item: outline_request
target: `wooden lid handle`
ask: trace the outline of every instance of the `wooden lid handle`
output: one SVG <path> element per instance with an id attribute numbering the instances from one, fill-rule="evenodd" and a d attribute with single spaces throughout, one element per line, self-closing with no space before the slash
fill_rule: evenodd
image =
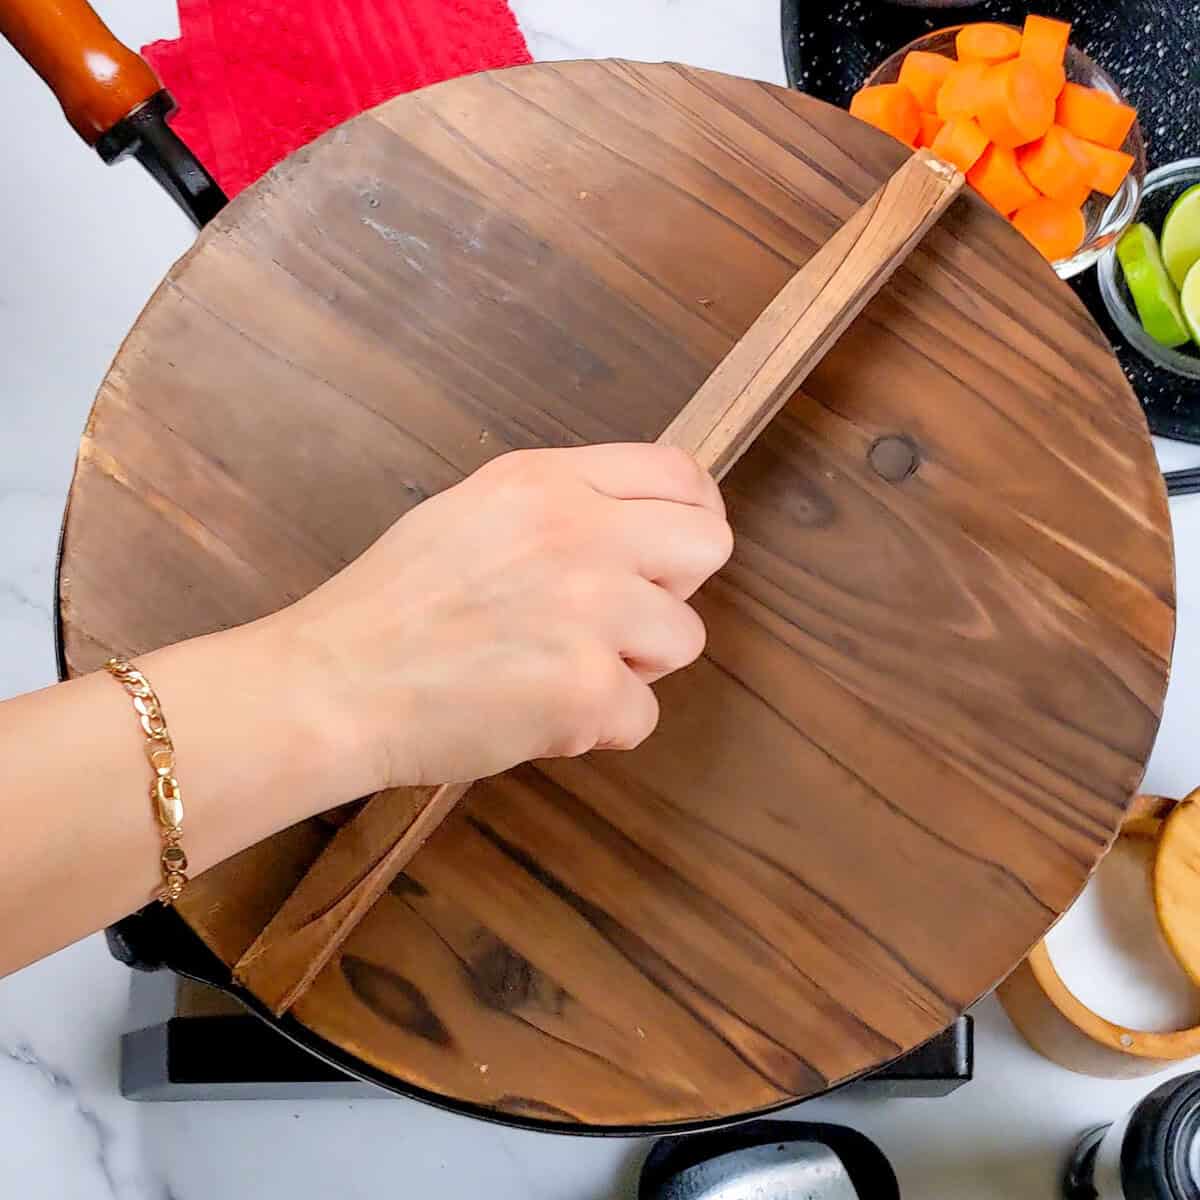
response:
<path id="1" fill-rule="evenodd" d="M 963 187 L 963 174 L 922 149 L 912 156 L 830 239 L 784 287 L 657 440 L 689 451 L 719 481 L 733 466 L 853 320 L 912 251 Z M 296 1002 L 371 907 L 471 786 L 467 782 L 431 788 L 402 789 L 376 794 L 337 834 L 234 968 L 235 979 L 277 1016 Z"/>
<path id="2" fill-rule="evenodd" d="M 90 145 L 163 87 L 145 60 L 117 40 L 85 0 L 0 0 L 0 32 L 52 89 L 73 129 Z"/>

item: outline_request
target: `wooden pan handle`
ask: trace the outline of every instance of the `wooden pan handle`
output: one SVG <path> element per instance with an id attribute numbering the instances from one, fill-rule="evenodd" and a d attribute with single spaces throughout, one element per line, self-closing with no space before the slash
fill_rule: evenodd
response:
<path id="1" fill-rule="evenodd" d="M 116 39 L 86 0 L 0 0 L 0 32 L 51 88 L 73 128 L 89 146 L 163 87 L 147 62 Z"/>
<path id="2" fill-rule="evenodd" d="M 856 316 L 904 260 L 961 189 L 963 174 L 922 150 L 915 153 L 787 283 L 657 441 L 687 449 L 719 480 L 726 474 Z M 339 831 L 233 970 L 235 979 L 274 1013 L 280 1016 L 300 997 L 368 911 L 471 785 L 460 783 L 422 789 L 398 789 L 376 795 Z"/>

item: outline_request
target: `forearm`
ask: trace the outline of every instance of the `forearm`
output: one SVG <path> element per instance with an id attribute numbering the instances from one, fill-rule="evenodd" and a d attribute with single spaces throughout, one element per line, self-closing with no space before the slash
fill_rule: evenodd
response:
<path id="1" fill-rule="evenodd" d="M 107 672 L 102 672 L 0 704 L 0 761 L 4 762 L 0 809 L 4 838 L 0 850 L 0 976 L 148 903 L 161 884 L 159 831 L 150 798 L 151 771 L 143 750 L 144 739 L 129 697 Z M 303 817 L 353 798 L 354 775 L 346 759 L 344 730 L 327 728 L 309 676 L 267 622 L 169 647 L 136 660 L 159 696 L 174 744 L 185 811 L 183 843 L 192 875 Z"/>
<path id="2" fill-rule="evenodd" d="M 717 486 L 692 458 L 666 447 L 633 444 L 507 454 L 410 512 L 353 563 L 290 608 L 239 629 L 170 647 L 135 660 L 158 695 L 174 746 L 184 811 L 182 843 L 193 875 L 308 815 L 385 787 L 478 779 L 525 761 L 640 744 L 658 720 L 652 682 L 694 660 L 704 647 L 704 626 L 686 600 L 729 556 L 733 541 Z M 159 889 L 161 838 L 149 794 L 152 775 L 131 698 L 114 678 L 104 672 L 0 705 L 0 975 L 144 905 Z"/>

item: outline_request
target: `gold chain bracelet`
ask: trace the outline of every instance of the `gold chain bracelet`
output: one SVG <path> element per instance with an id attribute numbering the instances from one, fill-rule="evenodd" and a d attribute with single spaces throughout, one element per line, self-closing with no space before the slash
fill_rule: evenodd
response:
<path id="1" fill-rule="evenodd" d="M 183 814 L 181 790 L 175 774 L 175 751 L 158 698 L 145 675 L 126 659 L 115 657 L 105 662 L 105 668 L 122 686 L 131 698 L 146 738 L 145 752 L 154 774 L 150 795 L 161 832 L 163 847 L 160 858 L 163 886 L 158 897 L 166 905 L 178 900 L 188 880 L 186 855 L 181 845 Z"/>

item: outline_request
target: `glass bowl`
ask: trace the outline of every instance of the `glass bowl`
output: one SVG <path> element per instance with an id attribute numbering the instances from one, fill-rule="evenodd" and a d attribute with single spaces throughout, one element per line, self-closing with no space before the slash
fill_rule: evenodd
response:
<path id="1" fill-rule="evenodd" d="M 1114 242 L 1134 218 L 1140 199 L 1146 170 L 1145 149 L 1139 122 L 1135 121 L 1121 148 L 1133 157 L 1135 163 L 1115 196 L 1107 198 L 1094 191 L 1084 207 L 1087 230 L 1083 244 L 1074 255 L 1053 264 L 1056 273 L 1065 280 L 1077 275 L 1095 263 L 1107 246 Z M 884 60 L 866 80 L 866 85 L 892 83 L 897 81 L 904 56 L 911 51 L 918 50 L 955 58 L 955 36 L 964 25 L 954 25 L 919 37 Z M 1103 90 L 1122 102 L 1127 103 L 1112 78 L 1086 54 L 1071 45 L 1068 49 L 1064 65 L 1068 81 Z"/>
<path id="2" fill-rule="evenodd" d="M 1137 315 L 1113 245 L 1101 256 L 1098 267 L 1098 279 L 1101 295 L 1107 311 L 1127 342 L 1153 364 L 1193 380 L 1200 380 L 1200 348 L 1193 343 L 1174 349 L 1161 345 L 1144 332 Z M 1144 221 L 1158 234 L 1173 200 L 1187 188 L 1200 182 L 1200 158 L 1189 158 L 1158 167 L 1146 176 L 1137 219 Z"/>

